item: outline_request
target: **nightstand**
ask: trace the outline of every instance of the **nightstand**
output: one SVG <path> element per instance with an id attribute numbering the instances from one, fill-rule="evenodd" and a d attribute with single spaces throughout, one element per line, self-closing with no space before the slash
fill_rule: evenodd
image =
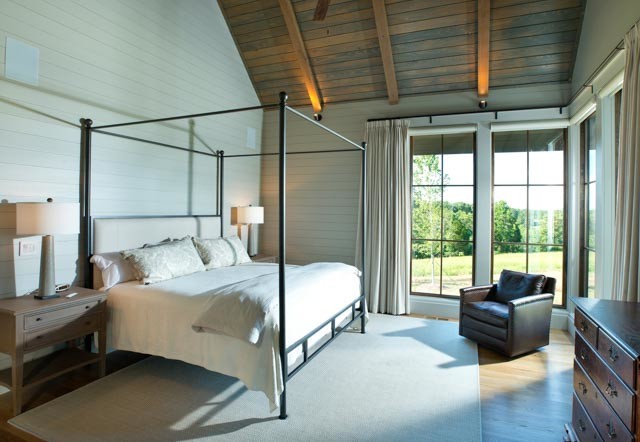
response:
<path id="1" fill-rule="evenodd" d="M 271 263 L 277 263 L 278 261 L 276 256 L 272 255 L 259 254 L 252 257 L 251 258 L 252 262 Z"/>
<path id="2" fill-rule="evenodd" d="M 72 287 L 66 291 L 60 293 L 60 298 L 45 300 L 38 300 L 28 295 L 20 297 L 0 300 L 0 352 L 10 354 L 13 367 L 0 371 L 0 384 L 12 389 L 13 414 L 17 415 L 21 413 L 23 389 L 43 383 L 65 373 L 90 364 L 98 363 L 98 373 L 101 378 L 105 374 L 106 348 L 106 293 L 78 287 Z M 98 354 L 90 353 L 74 347 L 70 346 L 39 359 L 24 363 L 24 355 L 33 351 L 74 340 L 98 331 Z M 65 294 L 78 293 L 73 298 L 66 298 Z"/>

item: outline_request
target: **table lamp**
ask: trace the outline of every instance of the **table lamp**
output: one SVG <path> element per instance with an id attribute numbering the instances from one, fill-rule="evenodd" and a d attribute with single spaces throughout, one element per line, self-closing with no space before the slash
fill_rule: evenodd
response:
<path id="1" fill-rule="evenodd" d="M 55 275 L 54 234 L 79 234 L 79 203 L 54 203 L 52 199 L 48 198 L 46 203 L 16 203 L 16 235 L 42 235 L 41 261 L 40 266 L 39 288 L 35 298 L 40 299 L 47 299 L 60 297 L 56 292 Z"/>
<path id="2" fill-rule="evenodd" d="M 248 226 L 247 241 L 247 253 L 252 257 L 258 253 L 253 250 L 251 239 L 252 224 L 260 224 L 264 223 L 264 208 L 259 206 L 237 207 L 237 224 L 245 224 Z"/>

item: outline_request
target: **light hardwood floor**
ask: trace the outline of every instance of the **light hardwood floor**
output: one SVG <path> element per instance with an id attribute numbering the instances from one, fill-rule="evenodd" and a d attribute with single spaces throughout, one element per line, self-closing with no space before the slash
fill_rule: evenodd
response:
<path id="1" fill-rule="evenodd" d="M 488 442 L 534 441 L 538 442 L 562 440 L 564 424 L 570 420 L 571 410 L 573 345 L 567 332 L 552 329 L 550 345 L 539 351 L 511 360 L 505 358 L 490 350 L 479 348 L 481 403 L 483 441 Z M 26 403 L 25 411 L 88 383 L 96 378 L 96 369 L 81 369 L 49 383 L 33 393 Z M 10 419 L 10 393 L 0 394 L 0 442 L 35 440 L 27 435 L 19 432 L 6 422 Z M 107 362 L 108 374 L 142 359 L 142 355 L 118 351 L 109 354 Z"/>

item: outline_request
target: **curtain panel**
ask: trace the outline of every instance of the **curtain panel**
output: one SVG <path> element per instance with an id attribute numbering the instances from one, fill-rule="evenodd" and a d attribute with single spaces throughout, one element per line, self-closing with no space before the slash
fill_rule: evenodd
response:
<path id="1" fill-rule="evenodd" d="M 366 211 L 365 247 L 366 253 L 365 278 L 364 285 L 369 311 L 375 313 L 387 313 L 397 315 L 410 313 L 410 289 L 411 229 L 410 225 L 411 213 L 411 196 L 410 192 L 411 156 L 408 138 L 409 120 L 369 121 L 366 126 L 367 157 L 366 170 L 367 174 Z"/>
<path id="2" fill-rule="evenodd" d="M 618 155 L 618 172 L 615 229 L 613 283 L 612 299 L 618 300 L 640 302 L 640 294 L 639 276 L 640 270 L 640 111 L 640 28 L 637 23 L 625 36 L 626 57 L 620 119 L 620 137 Z"/>

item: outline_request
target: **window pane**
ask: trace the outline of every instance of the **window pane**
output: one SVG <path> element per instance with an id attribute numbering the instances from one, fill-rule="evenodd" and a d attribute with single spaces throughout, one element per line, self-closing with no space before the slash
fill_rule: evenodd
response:
<path id="1" fill-rule="evenodd" d="M 471 241 L 473 237 L 473 187 L 443 187 L 444 202 L 443 215 L 444 238 L 448 240 L 465 241 Z"/>
<path id="2" fill-rule="evenodd" d="M 546 276 L 556 278 L 556 288 L 554 300 L 554 304 L 562 305 L 563 269 L 563 247 L 537 246 L 529 246 L 529 273 L 538 274 L 543 274 Z"/>
<path id="3" fill-rule="evenodd" d="M 494 244 L 493 271 L 493 279 L 495 283 L 499 280 L 500 273 L 503 269 L 526 272 L 526 251 L 525 246 L 521 245 L 501 244 Z"/>
<path id="4" fill-rule="evenodd" d="M 563 218 L 564 210 L 564 192 L 563 187 L 558 186 L 529 187 L 529 243 L 548 244 L 563 244 L 564 224 Z"/>
<path id="5" fill-rule="evenodd" d="M 442 266 L 442 281 L 443 283 L 442 294 L 458 296 L 461 288 L 472 286 L 472 278 L 473 256 L 472 243 L 444 243 L 444 256 Z M 461 251 L 467 254 L 460 254 Z"/>
<path id="6" fill-rule="evenodd" d="M 588 264 L 587 262 L 588 269 L 587 267 L 587 296 L 591 298 L 595 298 L 595 292 L 596 276 L 595 272 L 596 264 L 596 253 L 588 250 L 587 255 Z"/>
<path id="7" fill-rule="evenodd" d="M 526 184 L 527 180 L 527 135 L 525 131 L 520 132 L 509 132 L 495 133 L 493 138 L 494 146 L 494 184 Z"/>
<path id="8" fill-rule="evenodd" d="M 471 132 L 467 134 L 460 134 L 444 135 L 443 148 L 444 155 L 443 160 L 443 184 L 464 185 L 473 185 L 474 181 L 474 167 L 473 154 L 474 136 Z"/>
<path id="9" fill-rule="evenodd" d="M 586 137 L 585 144 L 587 148 L 587 180 L 591 182 L 596 180 L 596 148 L 595 125 L 595 113 L 585 121 L 586 128 L 585 133 Z"/>
<path id="10" fill-rule="evenodd" d="M 442 137 L 439 135 L 435 136 L 427 136 L 413 137 L 413 184 L 430 185 L 441 185 L 442 159 Z"/>
<path id="11" fill-rule="evenodd" d="M 441 187 L 417 186 L 413 188 L 412 234 L 414 239 L 441 239 Z"/>
<path id="12" fill-rule="evenodd" d="M 559 129 L 557 130 L 549 130 L 531 131 L 529 137 L 530 152 L 529 155 L 529 184 L 558 184 L 560 185 L 564 183 L 564 131 Z"/>
<path id="13" fill-rule="evenodd" d="M 592 182 L 594 183 L 589 184 L 587 188 L 588 193 L 587 198 L 587 220 L 586 233 L 587 247 L 595 250 L 595 234 L 596 212 L 596 182 Z"/>
<path id="14" fill-rule="evenodd" d="M 525 242 L 527 186 L 501 186 L 494 188 L 494 242 L 511 242 L 520 243 Z"/>
<path id="15" fill-rule="evenodd" d="M 411 282 L 412 292 L 423 293 L 440 294 L 440 267 L 441 243 L 434 241 L 414 241 L 412 249 L 412 280 Z"/>

